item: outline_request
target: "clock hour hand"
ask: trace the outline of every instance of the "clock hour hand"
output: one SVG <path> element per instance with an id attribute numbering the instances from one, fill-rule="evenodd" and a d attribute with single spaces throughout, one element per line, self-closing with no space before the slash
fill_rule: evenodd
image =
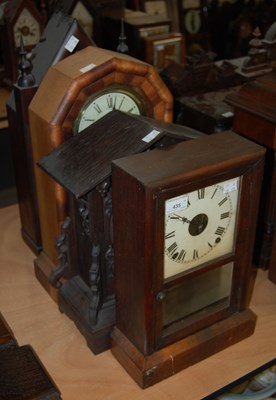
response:
<path id="1" fill-rule="evenodd" d="M 182 217 L 176 214 L 172 214 L 174 215 L 170 215 L 169 218 L 172 219 L 176 219 L 180 220 L 184 223 L 185 222 L 189 223 L 192 222 L 185 217 Z"/>

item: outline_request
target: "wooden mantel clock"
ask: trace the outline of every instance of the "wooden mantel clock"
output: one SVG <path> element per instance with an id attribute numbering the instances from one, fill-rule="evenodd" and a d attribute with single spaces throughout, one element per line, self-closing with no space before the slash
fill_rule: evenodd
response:
<path id="1" fill-rule="evenodd" d="M 248 307 L 249 289 L 251 270 L 251 259 L 258 204 L 265 152 L 263 148 L 231 132 L 224 132 L 195 140 L 113 161 L 112 181 L 113 185 L 113 207 L 116 305 L 116 324 L 112 334 L 112 352 L 119 361 L 141 387 L 145 388 L 220 350 L 253 334 L 256 316 Z"/>
<path id="2" fill-rule="evenodd" d="M 72 319 L 86 339 L 88 345 L 95 354 L 110 348 L 110 333 L 115 322 L 114 262 L 113 239 L 114 234 L 112 226 L 112 202 L 111 161 L 115 158 L 150 150 L 154 147 L 163 146 L 185 140 L 195 139 L 203 135 L 197 132 L 192 133 L 181 127 L 144 117 L 120 112 L 115 110 L 103 117 L 93 125 L 86 128 L 82 133 L 71 138 L 38 162 L 39 167 L 63 187 L 68 195 L 68 205 L 66 218 L 57 241 L 59 264 L 52 272 L 50 279 L 52 285 L 58 288 L 58 302 L 60 310 Z"/>
<path id="3" fill-rule="evenodd" d="M 128 56 L 94 47 L 89 46 L 49 68 L 29 107 L 30 128 L 35 172 L 42 242 L 42 251 L 35 261 L 35 268 L 38 279 L 50 293 L 52 289 L 48 282 L 48 278 L 54 266 L 58 264 L 56 254 L 55 241 L 60 231 L 60 227 L 66 216 L 66 196 L 64 190 L 36 167 L 37 161 L 57 147 L 73 134 L 77 134 L 96 120 L 115 108 L 120 110 L 144 115 L 170 123 L 172 119 L 172 96 L 154 68 L 150 65 Z"/>

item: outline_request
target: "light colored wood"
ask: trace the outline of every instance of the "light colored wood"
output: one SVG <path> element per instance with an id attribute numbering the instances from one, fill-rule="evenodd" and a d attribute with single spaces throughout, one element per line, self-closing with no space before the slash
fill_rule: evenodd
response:
<path id="1" fill-rule="evenodd" d="M 276 286 L 267 279 L 267 271 L 259 270 L 250 307 L 258 316 L 256 330 L 252 336 L 201 362 L 145 390 L 140 389 L 118 363 L 109 350 L 96 356 L 88 349 L 84 339 L 71 320 L 59 312 L 56 304 L 38 282 L 35 277 L 33 266 L 34 255 L 21 239 L 18 207 L 15 205 L 0 209 L 0 310 L 13 332 L 19 344 L 31 344 L 61 392 L 63 400 L 120 400 L 124 398 L 132 400 L 198 400 L 267 362 L 276 356 Z"/>

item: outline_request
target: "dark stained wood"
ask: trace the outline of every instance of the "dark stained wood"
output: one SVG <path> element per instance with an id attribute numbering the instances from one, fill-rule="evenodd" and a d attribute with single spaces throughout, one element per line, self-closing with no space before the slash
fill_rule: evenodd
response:
<path id="1" fill-rule="evenodd" d="M 60 394 L 58 389 L 44 367 L 41 363 L 34 351 L 29 345 L 18 346 L 17 342 L 10 328 L 1 313 L 0 316 L 0 399 L 15 399 L 19 398 L 23 400 L 41 399 L 50 400 L 56 400 L 61 399 Z"/>
<path id="2" fill-rule="evenodd" d="M 238 133 L 265 147 L 267 151 L 261 202 L 259 213 L 258 227 L 255 248 L 255 261 L 260 267 L 264 268 L 275 267 L 270 261 L 273 241 L 275 236 L 276 218 L 276 120 L 275 116 L 276 98 L 276 71 L 272 72 L 242 86 L 239 92 L 230 95 L 226 97 L 226 101 L 234 108 L 234 114 L 233 130 Z"/>
<path id="3" fill-rule="evenodd" d="M 257 217 L 256 209 L 259 199 L 265 152 L 262 147 L 230 131 L 214 135 L 208 135 L 197 140 L 180 143 L 163 149 L 158 149 L 113 161 L 112 165 L 114 242 L 116 303 L 116 327 L 112 335 L 114 354 L 133 377 L 143 387 L 150 385 L 199 360 L 229 345 L 229 338 L 234 337 L 239 341 L 254 331 L 255 318 L 251 312 L 247 310 L 250 298 L 250 289 L 254 274 L 251 266 L 256 225 Z M 211 261 L 189 271 L 172 277 L 164 281 L 163 265 L 164 261 L 164 214 L 163 205 L 165 200 L 181 193 L 186 193 L 237 176 L 242 176 L 242 181 L 235 239 L 235 248 L 232 253 Z M 229 302 L 218 310 L 215 306 L 209 307 L 209 312 L 178 320 L 164 327 L 162 318 L 164 294 L 167 287 L 173 287 L 196 276 L 202 276 L 213 268 L 219 267 L 231 262 L 233 266 L 232 284 Z M 181 361 L 179 367 L 173 368 L 171 356 L 175 351 Z M 191 341 L 193 348 L 191 354 L 187 351 L 185 343 Z M 204 341 L 205 331 L 211 338 L 209 346 Z M 224 323 L 226 327 L 226 334 L 219 332 Z M 125 338 L 132 344 L 127 346 Z M 159 361 L 161 365 L 161 371 L 159 376 Z M 151 374 L 155 375 L 151 382 Z M 162 354 L 166 354 L 163 360 Z"/>
<path id="4" fill-rule="evenodd" d="M 111 351 L 115 357 L 140 387 L 144 389 L 155 384 L 208 357 L 244 339 L 253 334 L 255 328 L 256 316 L 251 310 L 246 310 L 236 314 L 229 318 L 218 322 L 210 326 L 171 345 L 161 349 L 146 357 L 131 342 L 116 326 L 112 333 L 112 346 Z"/>
<path id="5" fill-rule="evenodd" d="M 58 302 L 61 311 L 66 313 L 75 323 L 86 339 L 88 345 L 96 355 L 110 347 L 110 333 L 115 321 L 114 261 L 113 238 L 117 232 L 113 232 L 111 195 L 112 191 L 111 172 L 111 161 L 115 158 L 150 150 L 154 147 L 162 148 L 183 141 L 205 136 L 200 132 L 193 131 L 182 127 L 145 117 L 127 114 L 114 110 L 97 121 L 82 132 L 66 141 L 38 162 L 39 166 L 65 189 L 68 194 L 69 201 L 67 214 L 56 242 L 58 253 L 59 264 L 50 275 L 51 284 L 58 288 Z"/>
<path id="6" fill-rule="evenodd" d="M 72 136 L 72 129 L 75 121 L 81 111 L 83 105 L 89 97 L 103 90 L 118 86 L 134 92 L 143 100 L 148 117 L 167 122 L 172 122 L 172 108 L 173 98 L 154 68 L 150 65 L 126 55 L 116 53 L 90 46 L 80 51 L 51 67 L 31 103 L 29 108 L 30 128 L 32 143 L 33 158 L 37 189 L 42 240 L 42 251 L 35 261 L 35 268 L 37 275 L 41 277 L 47 271 L 46 277 L 42 280 L 44 285 L 52 270 L 58 263 L 55 244 L 56 239 L 59 234 L 61 225 L 66 217 L 66 192 L 42 171 L 36 165 L 37 161 L 57 147 Z"/>
<path id="7" fill-rule="evenodd" d="M 66 46 L 72 36 L 78 39 L 78 43 L 72 51 L 75 52 L 87 46 L 92 44 L 91 40 L 83 33 L 78 24 L 73 18 L 66 16 L 60 12 L 53 14 L 46 27 L 43 33 L 43 40 L 40 41 L 33 50 L 33 61 L 31 65 L 26 68 L 26 53 L 25 56 L 25 65 L 21 61 L 20 73 L 18 80 L 13 86 L 11 94 L 7 102 L 7 108 L 9 127 L 12 143 L 13 160 L 15 172 L 17 193 L 20 211 L 21 225 L 21 232 L 24 239 L 27 244 L 36 255 L 41 251 L 41 238 L 37 196 L 29 124 L 28 108 L 37 90 L 49 67 L 72 53 L 66 49 Z"/>

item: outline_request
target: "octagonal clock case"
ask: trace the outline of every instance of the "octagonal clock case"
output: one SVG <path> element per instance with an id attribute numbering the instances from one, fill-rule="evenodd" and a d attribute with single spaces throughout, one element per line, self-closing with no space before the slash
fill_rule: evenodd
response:
<path id="1" fill-rule="evenodd" d="M 35 261 L 36 274 L 43 286 L 51 293 L 51 289 L 48 280 L 49 275 L 58 262 L 56 255 L 55 241 L 60 232 L 60 228 L 66 217 L 66 195 L 64 190 L 36 167 L 37 161 L 56 148 L 73 135 L 78 133 L 113 109 L 143 115 L 170 123 L 172 119 L 172 105 L 173 99 L 171 94 L 153 67 L 148 64 L 129 56 L 109 51 L 97 47 L 89 46 L 50 67 L 29 107 L 30 131 L 32 146 L 42 243 L 42 251 Z"/>
<path id="2" fill-rule="evenodd" d="M 116 308 L 116 324 L 112 334 L 112 351 L 115 356 L 141 387 L 147 387 L 216 352 L 247 337 L 254 332 L 256 317 L 248 307 L 252 273 L 252 254 L 260 190 L 263 171 L 264 148 L 253 143 L 231 132 L 225 132 L 141 154 L 113 161 L 112 181 L 113 185 L 113 206 Z"/>

